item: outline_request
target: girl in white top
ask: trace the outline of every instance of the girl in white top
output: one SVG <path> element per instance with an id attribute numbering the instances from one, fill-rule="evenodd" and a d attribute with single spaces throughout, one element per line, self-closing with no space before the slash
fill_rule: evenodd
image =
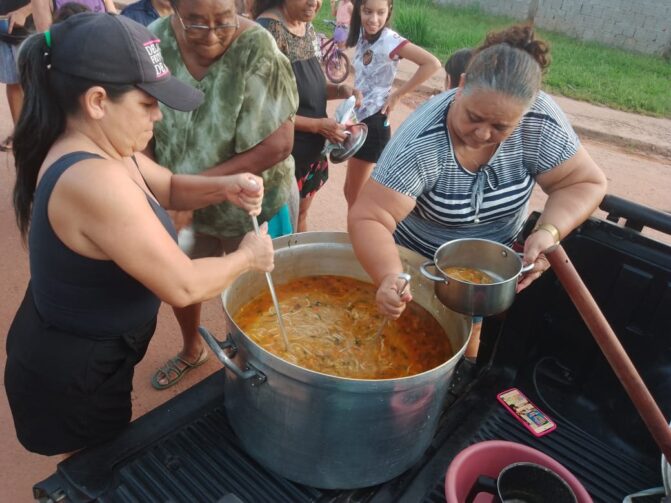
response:
<path id="1" fill-rule="evenodd" d="M 356 47 L 354 60 L 355 78 L 355 87 L 361 91 L 364 99 L 356 112 L 357 118 L 368 125 L 368 135 L 366 141 L 360 149 L 348 162 L 344 193 L 350 209 L 353 205 L 364 183 L 368 179 L 377 160 L 391 136 L 388 117 L 400 98 L 426 80 L 442 66 L 432 54 L 408 41 L 388 27 L 393 9 L 393 0 L 355 0 L 347 43 L 347 47 Z M 406 83 L 392 92 L 392 86 L 396 75 L 398 62 L 402 58 L 406 58 L 418 65 L 417 71 Z"/>

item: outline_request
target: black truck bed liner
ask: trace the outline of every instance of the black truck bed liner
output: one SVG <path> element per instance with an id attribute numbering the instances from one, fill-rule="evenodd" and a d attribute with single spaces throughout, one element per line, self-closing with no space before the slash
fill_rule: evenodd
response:
<path id="1" fill-rule="evenodd" d="M 476 369 L 459 368 L 437 434 L 423 458 L 411 470 L 380 486 L 350 491 L 321 490 L 293 483 L 272 473 L 251 459 L 241 448 L 225 417 L 222 370 L 136 420 L 115 440 L 81 452 L 59 464 L 55 474 L 34 486 L 35 497 L 44 501 L 159 502 L 241 501 L 246 502 L 444 502 L 444 475 L 451 460 L 465 447 L 481 440 L 502 439 L 529 445 L 555 458 L 579 478 L 596 502 L 620 502 L 625 495 L 661 485 L 660 454 L 644 425 L 553 273 L 546 273 L 533 288 L 521 293 L 506 315 L 486 319 Z M 668 419 L 671 409 L 671 247 L 646 238 L 634 230 L 592 218 L 564 241 L 564 247 Z M 541 439 L 533 437 L 497 403 L 496 393 L 515 385 L 557 422 L 559 428 Z M 663 214 L 662 223 L 669 226 L 671 217 Z M 618 202 L 618 212 L 626 214 L 626 209 Z"/>

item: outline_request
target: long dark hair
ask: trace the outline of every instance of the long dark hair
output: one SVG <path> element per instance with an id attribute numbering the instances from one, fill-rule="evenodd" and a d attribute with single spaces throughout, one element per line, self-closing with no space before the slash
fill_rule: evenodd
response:
<path id="1" fill-rule="evenodd" d="M 542 73 L 550 64 L 550 47 L 545 41 L 536 39 L 533 27 L 526 25 L 515 25 L 501 31 L 489 33 L 482 45 L 478 47 L 466 70 L 466 80 L 464 92 L 468 93 L 475 88 L 487 88 L 514 97 L 526 102 L 533 100 L 540 88 Z"/>
<path id="2" fill-rule="evenodd" d="M 346 43 L 347 47 L 355 47 L 359 39 L 362 26 L 361 17 L 361 9 L 367 0 L 355 0 L 352 12 L 348 37 Z M 386 22 L 383 29 L 389 25 L 392 16 L 393 8 L 393 0 L 387 0 L 389 10 Z"/>
<path id="3" fill-rule="evenodd" d="M 253 3 L 251 13 L 253 19 L 257 19 L 261 14 L 267 10 L 274 8 L 278 8 L 282 6 L 284 0 L 254 0 Z"/>
<path id="4" fill-rule="evenodd" d="M 14 135 L 13 143 L 16 171 L 16 178 L 13 195 L 15 215 L 18 227 L 24 240 L 28 231 L 32 204 L 39 170 L 48 152 L 56 140 L 64 131 L 67 117 L 79 111 L 79 97 L 89 88 L 98 85 L 105 89 L 109 97 L 113 100 L 135 88 L 131 85 L 106 84 L 94 82 L 65 74 L 49 68 L 49 50 L 46 44 L 44 34 L 35 34 L 28 38 L 21 47 L 18 58 L 18 65 L 21 86 L 24 92 L 24 101 Z"/>

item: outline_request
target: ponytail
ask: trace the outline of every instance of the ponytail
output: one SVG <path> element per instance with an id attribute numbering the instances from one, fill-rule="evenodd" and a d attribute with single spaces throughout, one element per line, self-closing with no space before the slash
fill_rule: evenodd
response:
<path id="1" fill-rule="evenodd" d="M 28 38 L 21 46 L 18 57 L 18 65 L 21 86 L 24 92 L 24 101 L 14 135 L 13 144 L 16 169 L 16 179 L 13 196 L 16 221 L 21 233 L 25 240 L 29 224 L 31 207 L 39 169 L 54 142 L 64 129 L 65 123 L 65 115 L 49 86 L 48 66 L 49 50 L 46 43 L 44 34 L 35 34 Z"/>
<path id="2" fill-rule="evenodd" d="M 24 92 L 23 107 L 14 133 L 13 146 L 16 170 L 16 179 L 13 196 L 15 214 L 17 225 L 25 241 L 30 221 L 31 209 L 39 171 L 49 151 L 57 139 L 65 130 L 67 117 L 75 114 L 80 108 L 79 98 L 92 86 L 102 86 L 111 100 L 117 100 L 124 94 L 137 88 L 131 84 L 112 84 L 95 82 L 61 72 L 51 67 L 50 58 L 51 49 L 47 44 L 48 32 L 32 35 L 22 44 L 18 57 L 18 67 L 21 85 Z"/>

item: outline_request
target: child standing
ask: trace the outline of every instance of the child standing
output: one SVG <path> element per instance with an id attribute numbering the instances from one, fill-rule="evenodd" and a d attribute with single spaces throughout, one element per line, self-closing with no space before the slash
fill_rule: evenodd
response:
<path id="1" fill-rule="evenodd" d="M 341 0 L 336 4 L 336 0 L 330 0 L 332 14 L 336 19 L 336 25 L 333 36 L 334 40 L 342 50 L 346 42 L 349 30 L 349 25 L 353 10 L 353 4 L 351 0 Z"/>
<path id="2" fill-rule="evenodd" d="M 447 90 L 458 87 L 460 83 L 461 76 L 465 71 L 473 55 L 474 50 L 470 48 L 463 48 L 453 52 L 446 62 L 444 67 L 446 72 L 445 83 L 445 90 Z"/>
<path id="3" fill-rule="evenodd" d="M 347 47 L 355 47 L 354 67 L 355 71 L 355 88 L 359 89 L 363 96 L 362 103 L 356 112 L 357 118 L 368 125 L 368 135 L 366 141 L 353 157 L 349 159 L 344 190 L 349 209 L 351 208 L 390 137 L 389 114 L 395 107 L 400 98 L 426 80 L 441 67 L 439 60 L 428 52 L 405 39 L 388 27 L 392 12 L 393 0 L 355 0 L 347 43 Z M 392 86 L 397 72 L 398 60 L 405 58 L 418 65 L 417 71 L 406 83 L 392 92 Z"/>

